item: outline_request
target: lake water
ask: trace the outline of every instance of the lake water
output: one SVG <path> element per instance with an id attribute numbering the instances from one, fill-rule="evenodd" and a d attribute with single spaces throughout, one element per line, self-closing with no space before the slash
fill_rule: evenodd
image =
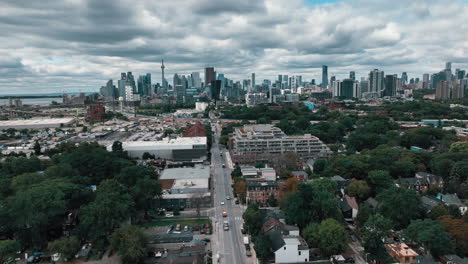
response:
<path id="1" fill-rule="evenodd" d="M 60 97 L 45 97 L 43 98 L 22 98 L 23 106 L 24 104 L 33 105 L 38 105 L 45 106 L 50 105 L 52 101 L 56 101 L 58 103 L 62 103 L 63 101 L 64 100 Z M 0 106 L 9 105 L 9 99 L 0 99 Z"/>

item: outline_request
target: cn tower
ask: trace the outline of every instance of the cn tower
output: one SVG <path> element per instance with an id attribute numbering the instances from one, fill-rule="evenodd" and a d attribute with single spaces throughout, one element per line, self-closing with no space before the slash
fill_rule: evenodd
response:
<path id="1" fill-rule="evenodd" d="M 164 71 L 165 67 L 164 64 L 164 60 L 162 60 L 161 71 L 162 69 L 162 87 L 165 88 L 166 88 L 165 85 Z"/>

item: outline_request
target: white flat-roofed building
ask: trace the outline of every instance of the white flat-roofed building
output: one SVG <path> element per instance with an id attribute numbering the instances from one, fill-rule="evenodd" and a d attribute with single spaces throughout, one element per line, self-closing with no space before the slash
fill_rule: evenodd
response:
<path id="1" fill-rule="evenodd" d="M 163 171 L 160 177 L 161 180 L 172 179 L 208 179 L 210 176 L 210 167 L 208 166 L 194 166 L 196 167 L 182 168 L 168 168 Z"/>
<path id="2" fill-rule="evenodd" d="M 202 160 L 207 158 L 207 137 L 180 137 L 175 139 L 165 138 L 159 141 L 126 141 L 122 142 L 123 150 L 127 152 L 130 157 L 137 158 L 141 158 L 144 153 L 147 152 L 159 159 L 167 159 L 177 161 L 183 161 Z M 112 151 L 112 144 L 106 147 L 108 151 Z"/>
<path id="3" fill-rule="evenodd" d="M 236 128 L 232 140 L 232 150 L 235 161 L 242 163 L 242 155 L 248 159 L 251 160 L 257 156 L 261 156 L 267 154 L 281 154 L 291 152 L 295 153 L 299 158 L 306 159 L 328 156 L 331 152 L 329 148 L 318 138 L 309 134 L 293 136 L 288 136 L 280 129 L 271 125 L 245 125 L 241 128 Z"/>
<path id="4" fill-rule="evenodd" d="M 73 118 L 41 118 L 39 119 L 14 120 L 0 121 L 0 130 L 11 128 L 18 129 L 33 129 L 52 128 L 56 128 L 61 127 L 68 126 L 75 122 Z"/>
<path id="5" fill-rule="evenodd" d="M 170 210 L 176 208 L 194 208 L 211 207 L 210 178 L 210 167 L 198 165 L 199 166 L 184 168 L 171 168 L 165 169 L 161 175 L 160 179 L 163 191 L 161 205 L 162 207 Z"/>
<path id="6" fill-rule="evenodd" d="M 204 193 L 208 192 L 209 184 L 209 179 L 204 178 L 206 179 L 181 179 L 175 180 L 173 185 L 170 191 L 171 191 L 172 194 L 191 193 Z"/>

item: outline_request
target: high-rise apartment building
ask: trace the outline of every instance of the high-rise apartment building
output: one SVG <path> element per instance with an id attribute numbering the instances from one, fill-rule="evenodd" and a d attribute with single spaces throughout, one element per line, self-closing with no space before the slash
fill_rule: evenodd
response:
<path id="1" fill-rule="evenodd" d="M 375 96 L 380 97 L 382 92 L 384 89 L 384 72 L 377 69 L 375 69 L 369 73 L 369 93 L 373 93 L 374 95 Z"/>
<path id="2" fill-rule="evenodd" d="M 212 84 L 210 83 L 215 80 L 216 80 L 216 72 L 214 71 L 214 67 L 206 67 L 205 70 L 205 84 L 204 82 L 205 87 L 207 87 Z"/>
<path id="3" fill-rule="evenodd" d="M 252 90 L 255 91 L 255 85 L 256 87 L 255 78 L 255 73 L 252 73 L 251 76 L 251 80 Z"/>
<path id="4" fill-rule="evenodd" d="M 328 67 L 325 65 L 323 65 L 322 68 L 322 83 L 321 87 L 323 88 L 326 88 L 328 85 Z"/>
<path id="5" fill-rule="evenodd" d="M 436 95 L 435 98 L 438 99 L 449 99 L 450 97 L 450 91 L 449 82 L 447 81 L 441 81 L 437 83 L 436 91 Z"/>
<path id="6" fill-rule="evenodd" d="M 385 86 L 383 94 L 383 96 L 396 96 L 397 84 L 397 76 L 395 75 L 386 75 L 385 78 Z"/>

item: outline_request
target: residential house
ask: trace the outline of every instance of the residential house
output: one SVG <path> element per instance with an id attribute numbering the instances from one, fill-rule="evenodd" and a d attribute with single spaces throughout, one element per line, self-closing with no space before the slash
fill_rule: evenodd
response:
<path id="1" fill-rule="evenodd" d="M 279 197 L 279 192 L 278 183 L 275 181 L 247 181 L 246 184 L 246 199 L 247 203 L 256 203 L 262 205 L 266 205 L 268 199 L 272 194 L 277 200 Z"/>
<path id="2" fill-rule="evenodd" d="M 440 260 L 442 264 L 468 264 L 468 259 L 466 258 L 462 259 L 462 258 L 456 255 L 445 255 L 441 257 L 440 256 Z"/>
<path id="3" fill-rule="evenodd" d="M 468 208 L 468 206 L 462 203 L 461 201 L 456 194 L 439 194 L 437 197 L 437 199 L 441 200 L 442 202 L 448 206 L 449 205 L 456 205 L 459 209 L 462 215 L 463 215 L 467 212 Z"/>
<path id="4" fill-rule="evenodd" d="M 402 178 L 399 180 L 400 184 L 406 186 L 410 189 L 412 189 L 419 192 L 419 193 L 423 193 L 427 191 L 429 187 L 433 186 L 434 187 L 443 188 L 444 182 L 442 177 L 436 176 L 436 175 L 424 172 L 416 172 L 415 177 L 407 178 Z"/>
<path id="5" fill-rule="evenodd" d="M 280 230 L 276 230 L 267 233 L 272 241 L 272 249 L 274 253 L 275 257 L 275 263 L 296 263 L 305 262 L 309 261 L 309 249 L 307 244 L 303 238 L 299 236 L 295 235 L 284 235 Z"/>
<path id="6" fill-rule="evenodd" d="M 304 171 L 292 171 L 292 176 L 296 178 L 300 181 L 306 181 L 308 178 L 308 174 Z"/>
<path id="7" fill-rule="evenodd" d="M 427 196 L 423 196 L 420 198 L 422 207 L 424 208 L 427 214 L 429 214 L 433 208 L 442 203 L 438 200 L 433 198 L 431 198 Z"/>
<path id="8" fill-rule="evenodd" d="M 390 256 L 397 260 L 399 264 L 400 263 L 415 263 L 416 261 L 416 257 L 420 255 L 417 253 L 412 249 L 404 243 L 395 243 L 391 244 L 385 244 L 385 247 Z"/>
<path id="9" fill-rule="evenodd" d="M 358 204 L 355 198 L 347 195 L 343 195 L 345 196 L 343 198 L 339 198 L 340 200 L 340 207 L 345 220 L 345 221 L 352 222 L 357 216 L 359 208 Z"/>

